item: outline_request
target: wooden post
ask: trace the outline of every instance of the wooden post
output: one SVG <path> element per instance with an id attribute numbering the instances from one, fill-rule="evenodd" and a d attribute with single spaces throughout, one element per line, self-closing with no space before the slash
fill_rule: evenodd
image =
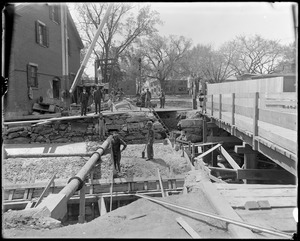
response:
<path id="1" fill-rule="evenodd" d="M 78 222 L 80 223 L 84 223 L 85 221 L 85 191 L 86 185 L 84 184 L 82 188 L 80 190 L 80 198 L 79 211 Z"/>
<path id="2" fill-rule="evenodd" d="M 158 176 L 160 185 L 161 193 L 162 193 L 162 197 L 165 197 L 165 194 L 162 181 L 159 169 L 157 169 Z"/>
<path id="3" fill-rule="evenodd" d="M 219 120 L 223 119 L 222 118 L 222 94 L 219 94 Z"/>
<path id="4" fill-rule="evenodd" d="M 231 113 L 231 135 L 234 135 L 235 117 L 235 93 L 232 93 L 232 104 L 231 108 L 232 106 Z"/>
<path id="5" fill-rule="evenodd" d="M 100 197 L 98 200 L 99 215 L 102 216 L 107 213 L 107 211 L 104 198 L 105 197 L 101 196 Z"/>
<path id="6" fill-rule="evenodd" d="M 94 170 L 92 170 L 90 174 L 89 184 L 90 186 L 89 193 L 92 194 L 93 194 L 93 181 L 94 177 L 93 179 L 94 174 Z"/>
<path id="7" fill-rule="evenodd" d="M 258 108 L 258 104 L 259 92 L 255 92 L 254 97 L 254 104 L 253 109 L 254 107 L 253 118 L 253 137 L 252 142 L 253 150 L 258 150 L 258 142 L 256 140 L 256 136 L 258 136 L 258 118 L 259 120 L 258 113 L 259 115 Z"/>
<path id="8" fill-rule="evenodd" d="M 213 116 L 213 95 L 211 95 L 211 116 Z"/>

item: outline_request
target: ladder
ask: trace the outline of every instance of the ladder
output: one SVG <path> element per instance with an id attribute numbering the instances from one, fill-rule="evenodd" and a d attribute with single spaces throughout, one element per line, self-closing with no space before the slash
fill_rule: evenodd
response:
<path id="1" fill-rule="evenodd" d="M 157 119 L 162 125 L 166 131 L 167 135 L 169 135 L 169 131 L 167 127 L 161 119 L 157 113 L 154 109 L 153 107 L 148 107 L 149 109 L 154 115 Z"/>

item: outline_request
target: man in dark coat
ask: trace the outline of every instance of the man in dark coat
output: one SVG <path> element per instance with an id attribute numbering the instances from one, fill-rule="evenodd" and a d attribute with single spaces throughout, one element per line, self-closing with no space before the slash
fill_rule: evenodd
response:
<path id="1" fill-rule="evenodd" d="M 153 127 L 153 123 L 152 121 L 148 121 L 147 124 L 148 131 L 147 140 L 147 157 L 146 161 L 148 161 L 152 160 L 154 156 L 153 147 L 154 139 L 155 139 Z"/>
<path id="2" fill-rule="evenodd" d="M 88 93 L 87 93 L 85 88 L 83 88 L 83 91 L 80 96 L 81 108 L 81 116 L 84 116 L 82 115 L 86 116 L 87 108 L 89 97 Z"/>
<path id="3" fill-rule="evenodd" d="M 110 141 L 111 147 L 111 157 L 113 161 L 114 165 L 114 169 L 117 173 L 120 172 L 121 172 L 120 164 L 121 158 L 121 152 L 124 151 L 127 146 L 126 142 L 122 139 L 120 137 L 117 131 L 118 130 L 113 130 L 113 132 L 111 138 L 111 143 Z M 123 145 L 122 151 L 121 149 L 121 145 Z M 115 174 L 114 176 L 116 176 Z"/>
<path id="4" fill-rule="evenodd" d="M 101 98 L 104 102 L 104 96 L 102 90 L 102 86 L 97 86 L 97 90 L 94 93 L 95 109 L 95 114 L 97 114 L 98 112 L 97 113 L 98 108 L 96 107 L 99 107 L 99 113 L 101 112 Z"/>
<path id="5" fill-rule="evenodd" d="M 164 108 L 165 102 L 165 93 L 163 89 L 162 88 L 160 95 L 159 94 L 160 102 L 160 108 Z"/>

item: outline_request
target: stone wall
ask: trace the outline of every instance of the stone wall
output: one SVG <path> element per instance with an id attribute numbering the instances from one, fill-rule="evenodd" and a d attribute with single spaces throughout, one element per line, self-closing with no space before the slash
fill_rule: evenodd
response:
<path id="1" fill-rule="evenodd" d="M 68 143 L 90 141 L 100 141 L 99 126 L 99 117 L 97 116 L 86 117 L 70 119 L 54 120 L 48 123 L 34 126 L 30 124 L 17 126 L 6 125 L 3 135 L 3 140 L 5 144 L 41 143 Z M 155 138 L 159 140 L 166 137 L 165 129 L 162 126 L 153 115 L 152 113 L 140 112 L 112 113 L 105 115 L 104 113 L 105 131 L 105 138 L 109 136 L 111 129 L 118 129 L 120 135 L 128 144 L 145 143 L 146 141 L 147 130 L 146 125 L 147 121 L 151 120 L 154 122 Z"/>

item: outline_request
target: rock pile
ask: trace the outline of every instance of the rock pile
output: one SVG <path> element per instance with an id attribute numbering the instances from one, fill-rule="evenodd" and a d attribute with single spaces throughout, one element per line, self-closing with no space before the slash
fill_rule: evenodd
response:
<path id="1" fill-rule="evenodd" d="M 35 126 L 19 126 L 6 128 L 3 134 L 4 143 L 9 144 L 38 143 L 63 143 L 74 142 L 93 141 L 97 141 L 100 139 L 99 130 L 100 129 L 98 116 L 86 118 L 79 118 L 58 120 L 54 120 L 51 122 Z M 129 143 L 140 143 L 145 141 L 147 132 L 146 125 L 147 121 L 152 120 L 154 123 L 154 128 L 156 135 L 156 139 L 163 139 L 167 136 L 165 130 L 152 113 L 142 112 L 127 112 L 125 113 L 110 113 L 104 115 L 105 129 L 106 129 L 105 134 L 106 138 L 110 133 L 110 129 L 118 129 L 121 136 Z"/>

